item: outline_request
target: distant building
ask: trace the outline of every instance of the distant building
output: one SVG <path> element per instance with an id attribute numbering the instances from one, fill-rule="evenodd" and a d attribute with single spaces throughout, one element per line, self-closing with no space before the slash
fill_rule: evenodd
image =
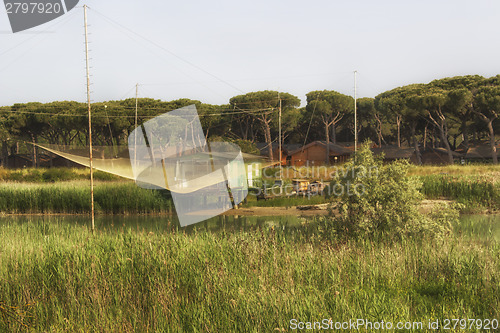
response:
<path id="1" fill-rule="evenodd" d="M 289 158 L 289 153 L 301 147 L 301 144 L 282 144 L 281 165 L 286 165 Z M 260 152 L 260 155 L 265 158 L 268 158 L 269 154 L 269 144 L 260 142 L 262 143 L 255 143 Z M 279 144 L 275 142 L 272 145 L 273 155 L 273 159 L 277 164 L 280 159 L 279 156 Z"/>
<path id="2" fill-rule="evenodd" d="M 443 165 L 449 163 L 447 150 L 444 148 L 428 148 L 421 151 L 421 158 L 422 164 L 427 165 Z M 458 152 L 452 151 L 454 161 L 459 161 L 464 155 Z M 416 156 L 412 161 L 416 164 Z"/>
<path id="3" fill-rule="evenodd" d="M 6 163 L 3 163 L 4 167 L 11 169 L 27 168 L 36 167 L 48 168 L 53 167 L 62 167 L 81 168 L 85 167 L 59 156 L 54 156 L 46 154 L 37 154 L 36 156 L 37 162 L 33 163 L 33 154 L 12 154 L 7 157 Z"/>
<path id="4" fill-rule="evenodd" d="M 404 159 L 408 161 L 413 164 L 417 164 L 418 162 L 415 149 L 413 148 L 400 148 L 396 146 L 387 146 L 379 148 L 373 148 L 372 150 L 375 155 L 384 155 L 384 162 L 390 162 Z M 437 165 L 448 164 L 448 154 L 445 148 L 428 148 L 424 150 L 420 150 L 421 162 L 425 165 Z M 454 160 L 458 160 L 464 156 L 456 152 L 452 152 Z"/>
<path id="5" fill-rule="evenodd" d="M 336 142 L 336 144 L 353 152 L 355 151 L 355 143 L 353 142 Z M 380 148 L 375 144 L 377 143 L 372 142 L 370 148 Z M 358 148 L 359 149 L 362 143 L 363 142 L 358 142 L 357 146 Z"/>
<path id="6" fill-rule="evenodd" d="M 378 156 L 383 155 L 383 162 L 392 162 L 398 160 L 404 159 L 408 160 L 413 163 L 416 163 L 415 148 L 402 148 L 395 146 L 387 146 L 379 148 L 373 148 L 371 149 L 374 154 Z"/>
<path id="7" fill-rule="evenodd" d="M 327 147 L 325 141 L 314 141 L 304 146 L 292 151 L 288 152 L 287 164 L 293 166 L 305 166 L 324 165 L 326 160 L 326 153 Z M 352 152 L 350 150 L 333 143 L 329 143 L 329 164 L 343 163 L 347 161 Z"/>
<path id="8" fill-rule="evenodd" d="M 5 164 L 4 164 L 6 168 L 13 169 L 32 167 L 33 167 L 32 155 L 30 154 L 12 154 L 7 157 L 7 160 Z"/>
<path id="9" fill-rule="evenodd" d="M 69 160 L 63 157 L 59 156 L 56 156 L 52 158 L 50 162 L 49 167 L 59 167 L 78 168 L 84 168 L 86 167 L 82 165 Z"/>
<path id="10" fill-rule="evenodd" d="M 470 146 L 465 155 L 465 159 L 469 161 L 478 161 L 476 162 L 484 161 L 484 162 L 493 160 L 492 159 L 492 153 L 490 144 L 479 144 L 481 145 Z M 497 157 L 500 157 L 500 144 L 496 146 L 497 152 Z"/>

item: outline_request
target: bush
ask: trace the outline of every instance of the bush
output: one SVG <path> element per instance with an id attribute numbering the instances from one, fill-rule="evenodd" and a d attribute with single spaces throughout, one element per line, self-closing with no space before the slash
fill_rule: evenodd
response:
<path id="1" fill-rule="evenodd" d="M 423 196 L 419 191 L 421 184 L 418 179 L 407 175 L 409 165 L 407 161 L 397 161 L 390 164 L 382 164 L 382 157 L 374 157 L 367 142 L 365 143 L 345 166 L 343 172 L 339 172 L 331 186 L 335 192 L 340 193 L 339 202 L 336 206 L 340 215 L 333 219 L 334 229 L 339 234 L 355 236 L 366 236 L 378 234 L 387 234 L 400 237 L 421 234 L 427 234 L 438 236 L 450 231 L 451 226 L 447 218 L 432 218 L 419 213 L 418 208 Z"/>

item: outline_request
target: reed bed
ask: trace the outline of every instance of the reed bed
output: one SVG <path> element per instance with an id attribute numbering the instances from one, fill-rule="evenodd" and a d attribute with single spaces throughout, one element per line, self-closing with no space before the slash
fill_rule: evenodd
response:
<path id="1" fill-rule="evenodd" d="M 486 175 L 495 176 L 500 179 L 500 165 L 486 164 L 476 164 L 458 165 L 454 165 L 426 165 L 420 166 L 412 165 L 409 170 L 410 175 L 420 176 L 440 174 L 457 175 Z"/>
<path id="2" fill-rule="evenodd" d="M 90 211 L 88 176 L 88 170 L 63 168 L 8 170 L 0 168 L 0 187 L 0 213 L 65 213 L 84 214 Z M 451 166 L 414 166 L 410 168 L 410 174 L 419 177 L 423 183 L 422 193 L 429 199 L 448 198 L 464 204 L 466 212 L 495 211 L 500 210 L 500 166 L 490 165 L 453 165 Z M 152 191 L 139 188 L 132 182 L 124 180 L 117 180 L 116 176 L 96 171 L 97 184 L 95 191 L 97 213 L 116 214 L 133 214 L 170 212 L 174 209 L 171 199 L 166 191 Z M 255 201 L 255 196 L 249 195 L 248 201 L 244 206 L 287 207 L 298 205 L 319 204 L 332 200 L 319 197 L 303 198 L 299 197 L 283 198 L 275 198 L 264 201 Z M 319 168 L 312 170 L 308 173 L 320 175 Z M 333 166 L 327 169 L 323 167 L 326 171 L 335 173 Z"/>
<path id="3" fill-rule="evenodd" d="M 495 211 L 500 210 L 500 179 L 493 176 L 486 175 L 476 176 L 431 175 L 419 176 L 423 183 L 422 192 L 427 198 L 435 199 L 444 197 L 455 200 L 460 203 L 464 204 L 467 211 L 475 211 L 487 209 Z"/>
<path id="4" fill-rule="evenodd" d="M 50 184 L 22 183 L 3 183 L 0 187 L 0 212 L 14 214 L 46 214 L 51 213 L 82 214 L 90 212 L 90 187 L 86 181 L 70 181 Z M 97 213 L 114 214 L 132 214 L 172 212 L 173 203 L 167 191 L 148 190 L 140 188 L 131 182 L 114 182 L 112 183 L 97 183 L 94 189 L 95 208 Z"/>
<path id="5" fill-rule="evenodd" d="M 78 180 L 90 180 L 90 171 L 86 168 L 67 168 L 63 167 L 53 168 L 34 168 L 12 169 L 5 169 L 0 167 L 0 181 L 9 182 L 20 182 L 43 183 L 47 183 Z M 98 181 L 120 181 L 122 178 L 112 174 L 100 171 L 94 171 L 94 179 Z"/>
<path id="6" fill-rule="evenodd" d="M 237 232 L 180 232 L 174 228 L 161 233 L 122 231 L 88 233 L 87 228 L 74 224 L 61 223 L 55 219 L 42 222 L 6 223 L 0 225 L 0 331 L 55 332 L 256 332 L 289 331 L 292 318 L 305 323 L 326 320 L 339 321 L 361 318 L 373 321 L 410 322 L 452 318 L 500 318 L 500 246 L 490 239 L 461 235 L 440 240 L 410 239 L 396 241 L 389 239 L 339 240 L 324 230 L 323 220 L 289 230 L 271 227 Z"/>

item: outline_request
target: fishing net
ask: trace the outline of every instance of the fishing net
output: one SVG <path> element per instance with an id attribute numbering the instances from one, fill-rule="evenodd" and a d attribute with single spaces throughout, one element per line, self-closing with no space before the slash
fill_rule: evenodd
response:
<path id="1" fill-rule="evenodd" d="M 149 189 L 166 189 L 171 191 L 178 217 L 182 226 L 199 222 L 222 213 L 242 202 L 248 194 L 247 173 L 245 158 L 249 162 L 263 162 L 259 156 L 242 153 L 237 145 L 226 142 L 207 142 L 195 106 L 191 105 L 158 116 L 146 122 L 132 131 L 128 138 L 128 146 L 92 147 L 93 168 L 129 179 L 135 180 L 138 186 Z M 75 147 L 56 145 L 38 144 L 38 146 L 75 163 L 89 167 L 90 163 L 88 147 Z"/>

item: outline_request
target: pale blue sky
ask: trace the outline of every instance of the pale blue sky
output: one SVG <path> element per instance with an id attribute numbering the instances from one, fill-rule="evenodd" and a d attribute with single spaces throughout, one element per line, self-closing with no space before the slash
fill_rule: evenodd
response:
<path id="1" fill-rule="evenodd" d="M 81 0 L 79 6 L 62 17 L 24 33 L 11 34 L 5 9 L 0 7 L 0 105 L 10 105 L 16 102 L 67 100 L 85 101 L 85 72 L 82 4 L 90 6 L 89 15 L 91 49 L 92 97 L 94 101 L 113 100 L 134 97 L 136 83 L 140 83 L 139 96 L 170 100 L 185 97 L 215 104 L 227 103 L 230 97 L 243 93 L 260 90 L 279 90 L 295 94 L 305 103 L 305 94 L 312 90 L 327 89 L 353 95 L 353 71 L 358 70 L 358 96 L 373 97 L 379 93 L 398 86 L 454 75 L 478 74 L 490 77 L 500 73 L 500 0 L 456 1 L 353 0 L 345 1 L 309 0 L 195 1 Z M 164 49 L 198 67 L 194 67 L 173 56 Z M 135 32 L 158 46 L 130 32 Z"/>

